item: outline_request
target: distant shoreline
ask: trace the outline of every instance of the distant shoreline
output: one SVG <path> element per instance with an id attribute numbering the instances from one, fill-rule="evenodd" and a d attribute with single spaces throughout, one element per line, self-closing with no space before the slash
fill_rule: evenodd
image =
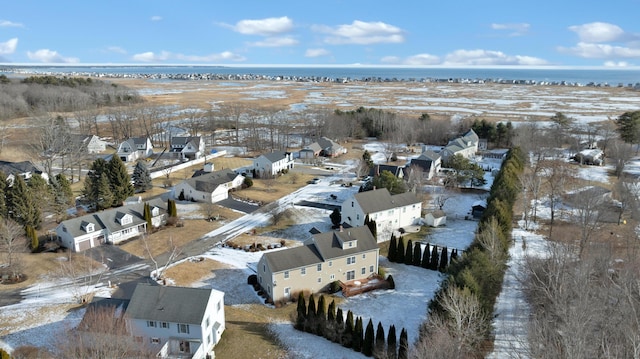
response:
<path id="1" fill-rule="evenodd" d="M 618 74 L 632 74 L 628 77 L 638 77 L 638 71 L 628 70 L 608 70 L 512 69 L 476 69 L 444 69 L 364 67 L 236 67 L 214 66 L 163 66 L 159 65 L 149 66 L 108 66 L 47 66 L 5 65 L 0 67 L 0 73 L 20 75 L 40 75 L 128 79 L 189 81 L 286 81 L 320 83 L 384 83 L 401 82 L 424 83 L 492 84 L 546 86 L 599 87 L 625 87 L 640 91 L 640 81 L 628 81 Z M 554 79 L 565 74 L 568 78 L 579 77 L 583 81 Z M 612 81 L 598 81 L 597 78 L 614 78 L 621 77 Z M 585 80 L 589 75 L 595 80 Z M 614 73 L 616 76 L 604 76 Z"/>

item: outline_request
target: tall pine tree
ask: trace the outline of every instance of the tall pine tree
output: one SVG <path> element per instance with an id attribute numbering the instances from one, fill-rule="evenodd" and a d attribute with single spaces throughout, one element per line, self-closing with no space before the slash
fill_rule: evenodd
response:
<path id="1" fill-rule="evenodd" d="M 375 338 L 374 327 L 371 319 L 369 319 L 369 321 L 366 327 L 363 343 L 362 352 L 365 356 L 371 356 L 373 355 L 374 347 L 374 342 Z"/>
<path id="2" fill-rule="evenodd" d="M 408 359 L 408 336 L 407 331 L 403 328 L 401 331 L 399 343 L 398 355 L 398 359 Z"/>
<path id="3" fill-rule="evenodd" d="M 388 255 L 387 257 L 390 262 L 395 262 L 396 260 L 397 254 L 396 256 L 397 248 L 397 240 L 394 234 L 392 234 L 391 237 L 388 250 Z"/>
<path id="4" fill-rule="evenodd" d="M 152 188 L 152 181 L 150 173 L 146 165 L 146 162 L 142 161 L 137 161 L 136 165 L 132 174 L 132 179 L 135 192 L 144 192 Z"/>
<path id="5" fill-rule="evenodd" d="M 399 263 L 404 263 L 405 261 L 405 250 L 403 238 L 402 237 L 398 239 L 398 244 L 396 254 L 396 262 Z"/>
<path id="6" fill-rule="evenodd" d="M 110 187 L 107 173 L 102 173 L 95 184 L 95 196 L 96 194 L 95 203 L 95 207 L 97 211 L 109 208 L 113 205 L 113 199 L 114 197 L 111 191 L 111 187 Z"/>
<path id="7" fill-rule="evenodd" d="M 444 272 L 446 269 L 448 265 L 448 251 L 447 247 L 443 247 L 441 251 L 441 255 L 439 265 L 439 270 L 440 272 Z"/>
<path id="8" fill-rule="evenodd" d="M 353 335 L 352 346 L 353 350 L 357 352 L 361 352 L 362 351 L 363 341 L 363 337 L 364 331 L 362 319 L 361 317 L 357 317 Z"/>
<path id="9" fill-rule="evenodd" d="M 297 310 L 296 323 L 295 328 L 301 331 L 303 331 L 305 326 L 305 323 L 307 319 L 307 307 L 305 298 L 303 293 L 302 290 L 299 294 L 297 302 Z"/>
<path id="10" fill-rule="evenodd" d="M 353 335 L 355 327 L 353 315 L 353 313 L 349 310 L 347 313 L 346 319 L 343 332 L 342 345 L 348 348 L 352 348 L 353 346 Z"/>
<path id="11" fill-rule="evenodd" d="M 109 182 L 112 194 L 112 206 L 121 206 L 126 199 L 134 194 L 134 188 L 131 182 L 131 179 L 124 164 L 119 156 L 112 156 L 108 164 Z"/>
<path id="12" fill-rule="evenodd" d="M 98 205 L 98 201 L 104 204 L 104 201 L 100 200 L 101 195 L 100 192 L 100 186 L 101 178 L 107 171 L 108 163 L 102 158 L 97 158 L 91 165 L 85 178 L 83 194 L 89 205 L 97 210 L 100 210 L 109 207 L 102 207 Z M 107 180 L 107 188 L 109 188 L 108 183 L 108 177 Z M 111 201 L 111 195 L 109 195 L 110 199 Z"/>
<path id="13" fill-rule="evenodd" d="M 415 242 L 417 243 L 414 243 L 413 254 L 413 259 L 412 264 L 415 266 L 420 266 L 421 264 L 421 245 L 419 242 Z"/>
<path id="14" fill-rule="evenodd" d="M 413 262 L 413 243 L 411 239 L 409 239 L 407 243 L 407 245 L 404 258 L 404 263 L 408 265 L 411 265 Z"/>
<path id="15" fill-rule="evenodd" d="M 427 269 L 429 268 L 430 264 L 430 245 L 427 243 L 423 252 L 421 262 L 421 267 Z"/>
<path id="16" fill-rule="evenodd" d="M 149 203 L 145 202 L 144 204 L 143 211 L 143 216 L 145 220 L 147 223 L 147 231 L 148 233 L 152 231 L 153 228 L 152 221 L 151 211 Z"/>
<path id="17" fill-rule="evenodd" d="M 314 297 L 312 293 L 309 297 L 308 303 L 307 316 L 307 325 L 305 325 L 305 331 L 309 332 L 313 332 L 317 319 L 317 310 Z"/>
<path id="18" fill-rule="evenodd" d="M 397 357 L 397 341 L 396 330 L 394 325 L 390 325 L 389 332 L 387 338 L 387 358 L 390 359 L 396 359 Z"/>
<path id="19" fill-rule="evenodd" d="M 54 212 L 60 219 L 64 219 L 67 213 L 67 209 L 71 207 L 75 207 L 75 200 L 70 182 L 69 182 L 64 174 L 60 173 L 50 179 L 50 185 L 53 198 L 53 208 Z"/>
<path id="20" fill-rule="evenodd" d="M 437 247 L 435 244 L 432 249 L 430 260 L 430 264 L 429 269 L 434 270 L 438 270 L 438 263 L 439 261 Z"/>
<path id="21" fill-rule="evenodd" d="M 385 334 L 384 329 L 381 323 L 382 322 L 379 322 L 377 327 L 375 339 L 374 351 L 374 355 L 376 358 L 380 358 L 384 357 L 385 351 Z"/>
<path id="22" fill-rule="evenodd" d="M 34 228 L 40 228 L 41 220 L 40 204 L 36 203 L 27 185 L 21 176 L 15 176 L 12 186 L 7 188 L 7 190 L 5 194 L 8 217 L 14 220 L 23 226 L 30 226 Z"/>

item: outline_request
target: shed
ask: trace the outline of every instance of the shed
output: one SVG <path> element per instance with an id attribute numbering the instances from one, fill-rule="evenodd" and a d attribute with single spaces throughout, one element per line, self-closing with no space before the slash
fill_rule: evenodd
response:
<path id="1" fill-rule="evenodd" d="M 446 225 L 446 215 L 444 211 L 440 210 L 437 210 L 430 212 L 425 215 L 425 223 L 429 226 L 433 227 L 437 227 L 442 225 Z"/>

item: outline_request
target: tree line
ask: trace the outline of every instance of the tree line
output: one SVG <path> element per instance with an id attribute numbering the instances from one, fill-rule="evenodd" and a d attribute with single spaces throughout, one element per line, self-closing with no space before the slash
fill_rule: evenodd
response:
<path id="1" fill-rule="evenodd" d="M 414 242 L 410 239 L 405 244 L 403 238 L 398 239 L 392 234 L 389 245 L 388 255 L 387 257 L 390 262 L 401 263 L 409 265 L 419 266 L 426 269 L 435 270 L 445 272 L 451 262 L 457 261 L 458 253 L 457 249 L 452 249 L 450 255 L 447 246 L 440 248 L 436 245 L 426 244 L 423 251 L 421 242 Z"/>

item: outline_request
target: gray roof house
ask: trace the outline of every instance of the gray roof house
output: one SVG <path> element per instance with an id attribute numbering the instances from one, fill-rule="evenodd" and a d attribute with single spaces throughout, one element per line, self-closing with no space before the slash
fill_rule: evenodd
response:
<path id="1" fill-rule="evenodd" d="M 311 158 L 319 156 L 332 157 L 336 157 L 347 152 L 345 147 L 330 139 L 326 137 L 319 137 L 317 141 L 305 147 L 299 151 L 299 158 Z"/>
<path id="2" fill-rule="evenodd" d="M 378 274 L 378 263 L 379 249 L 376 241 L 368 227 L 362 226 L 315 234 L 301 246 L 264 253 L 257 265 L 257 271 L 258 283 L 265 291 L 271 300 L 275 301 L 291 299 L 301 291 L 306 290 L 317 292 L 325 289 L 331 283 L 335 281 L 348 282 L 367 278 L 373 274 Z"/>
<path id="3" fill-rule="evenodd" d="M 147 232 L 147 223 L 144 217 L 144 202 L 105 210 L 66 220 L 60 223 L 55 230 L 58 241 L 61 245 L 75 252 L 83 251 L 93 247 L 108 243 L 117 244 Z M 166 202 L 158 199 L 147 202 L 150 206 L 153 226 L 158 227 L 166 223 Z"/>
<path id="4" fill-rule="evenodd" d="M 70 136 L 75 146 L 85 153 L 92 154 L 100 153 L 105 151 L 107 143 L 96 135 L 78 134 L 74 134 Z"/>
<path id="5" fill-rule="evenodd" d="M 42 176 L 45 180 L 48 180 L 48 176 L 46 172 L 40 167 L 34 164 L 30 161 L 15 162 L 5 161 L 0 161 L 0 172 L 4 173 L 7 178 L 7 183 L 11 186 L 16 175 L 17 176 L 21 176 L 26 182 L 31 178 L 33 174 L 38 174 Z"/>
<path id="6" fill-rule="evenodd" d="M 435 174 L 439 172 L 441 168 L 441 156 L 437 153 L 430 150 L 425 150 L 421 155 L 416 158 L 412 158 L 406 166 L 411 170 L 419 169 L 422 173 L 423 177 L 428 180 L 432 178 Z"/>
<path id="7" fill-rule="evenodd" d="M 171 358 L 175 357 L 200 359 L 211 358 L 214 354 L 213 348 L 218 343 L 225 328 L 224 293 L 214 289 L 162 286 L 142 284 L 137 285 L 127 308 L 125 316 L 132 335 L 157 353 L 158 358 Z"/>
<path id="8" fill-rule="evenodd" d="M 181 182 L 174 187 L 174 196 L 182 200 L 191 200 L 199 202 L 211 203 L 215 203 L 228 198 L 229 191 L 234 190 L 241 187 L 244 182 L 244 177 L 229 169 L 222 170 L 205 173 L 185 180 Z"/>
<path id="9" fill-rule="evenodd" d="M 475 132 L 471 129 L 460 137 L 450 140 L 449 142 L 441 152 L 442 157 L 444 161 L 455 155 L 460 155 L 466 158 L 471 158 L 478 150 L 479 138 Z"/>
<path id="10" fill-rule="evenodd" d="M 294 168 L 294 159 L 292 153 L 284 151 L 273 151 L 262 154 L 258 157 L 253 159 L 252 171 L 256 177 L 273 176 L 283 172 L 282 171 Z"/>
<path id="11" fill-rule="evenodd" d="M 143 137 L 136 137 L 134 138 L 130 138 L 120 143 L 117 150 L 116 155 L 120 157 L 123 162 L 129 162 L 150 157 L 153 153 L 153 146 L 149 138 Z"/>
<path id="12" fill-rule="evenodd" d="M 200 158 L 201 156 L 205 154 L 205 145 L 204 141 L 201 136 L 191 136 L 181 137 L 177 136 L 171 138 L 170 145 L 170 153 L 175 156 L 184 159 L 192 160 Z"/>

